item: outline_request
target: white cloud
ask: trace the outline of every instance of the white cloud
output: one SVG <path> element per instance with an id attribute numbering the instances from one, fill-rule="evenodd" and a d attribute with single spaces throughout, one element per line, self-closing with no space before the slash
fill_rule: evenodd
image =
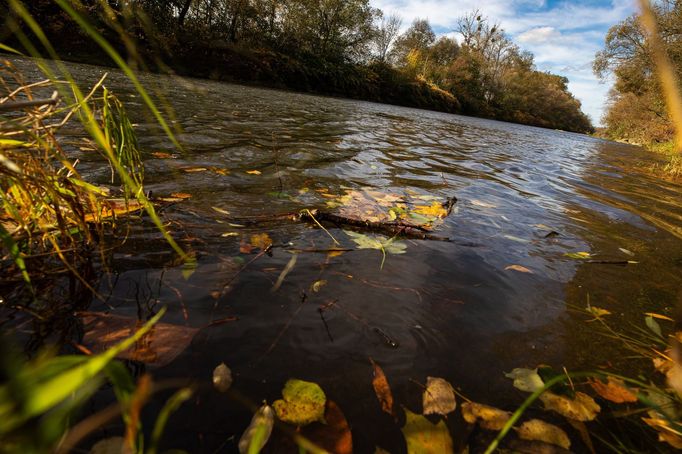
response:
<path id="1" fill-rule="evenodd" d="M 540 44 L 548 42 L 548 41 L 557 39 L 561 37 L 561 33 L 553 27 L 546 26 L 544 27 L 540 27 L 534 28 L 522 33 L 517 36 L 516 40 L 521 43 L 534 44 Z"/>
<path id="2" fill-rule="evenodd" d="M 635 11 L 635 0 L 605 0 L 597 2 L 564 1 L 548 8 L 543 0 L 491 0 L 483 3 L 478 0 L 370 0 L 373 6 L 380 8 L 385 12 L 395 12 L 404 18 L 403 26 L 407 28 L 414 18 L 427 18 L 435 29 L 447 33 L 455 29 L 458 18 L 477 9 L 492 22 L 499 23 L 516 43 L 534 54 L 537 68 L 565 76 L 569 79 L 569 89 L 582 103 L 583 109 L 597 124 L 600 120 L 609 85 L 601 84 L 591 70 L 591 63 L 595 53 L 602 48 L 605 34 L 609 27 L 624 19 Z"/>

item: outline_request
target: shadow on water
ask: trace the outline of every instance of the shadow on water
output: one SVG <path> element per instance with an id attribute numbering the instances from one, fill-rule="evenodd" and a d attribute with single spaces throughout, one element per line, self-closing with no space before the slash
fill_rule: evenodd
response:
<path id="1" fill-rule="evenodd" d="M 161 196 L 183 191 L 193 197 L 163 210 L 172 233 L 196 254 L 199 267 L 188 280 L 151 226 L 132 227 L 123 246 L 115 251 L 98 290 L 107 298 L 92 300 L 89 309 L 143 318 L 163 304 L 170 308 L 164 321 L 198 328 L 231 316 L 238 320 L 202 329 L 188 349 L 169 365 L 153 371 L 155 378 L 186 377 L 207 384 L 216 365 L 225 361 L 235 374 L 235 386 L 254 403 L 278 398 L 284 382 L 291 376 L 318 382 L 331 399 L 339 403 L 351 425 L 356 452 L 371 452 L 377 444 L 394 453 L 405 450 L 397 425 L 382 412 L 372 392 L 370 356 L 382 366 L 391 383 L 396 401 L 418 410 L 421 390 L 412 380 L 424 384 L 428 375 L 444 377 L 472 399 L 512 410 L 521 400 L 502 372 L 547 363 L 559 369 L 591 369 L 609 363 L 619 368 L 618 343 L 604 342 L 572 308 L 585 308 L 587 295 L 593 304 L 610 310 L 623 323 L 638 323 L 644 311 L 668 312 L 680 284 L 679 185 L 650 177 L 640 163 L 651 158 L 638 149 L 574 134 L 404 108 L 209 82 L 145 76 L 145 82 L 162 90 L 172 106 L 184 153 L 173 150 L 158 127 L 148 120 L 121 75 L 113 73 L 108 85 L 127 102 L 146 156 L 146 188 Z M 282 219 L 257 227 L 235 227 L 229 217 L 267 216 L 310 208 L 324 208 L 328 194 L 341 195 L 346 189 L 366 187 L 397 194 L 419 193 L 460 200 L 438 233 L 454 239 L 452 243 L 407 240 L 407 254 L 388 256 L 382 270 L 379 250 L 356 250 L 333 258 L 321 253 L 302 253 L 277 292 L 270 290 L 292 256 L 283 246 L 310 249 L 331 247 L 331 240 L 322 230 Z M 231 450 L 251 417 L 248 410 L 206 390 L 171 419 L 167 446 L 205 452 L 224 446 Z M 240 245 L 253 234 L 267 232 L 277 247 L 239 272 L 255 255 L 240 253 Z M 581 250 L 599 259 L 638 261 L 626 266 L 583 263 L 563 255 Z M 107 183 L 108 169 L 87 160 L 81 165 L 101 183 Z M 73 66 L 77 78 L 86 81 L 99 77 L 99 67 Z M 354 245 L 340 229 L 330 229 L 346 248 Z M 521 265 L 533 273 L 507 269 L 511 265 Z M 311 284 L 323 280 L 327 283 L 316 292 Z"/>

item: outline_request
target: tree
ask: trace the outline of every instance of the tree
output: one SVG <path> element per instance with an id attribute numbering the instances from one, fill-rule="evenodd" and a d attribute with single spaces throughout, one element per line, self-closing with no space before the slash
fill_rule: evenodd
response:
<path id="1" fill-rule="evenodd" d="M 374 36 L 373 42 L 375 50 L 376 58 L 379 62 L 385 63 L 392 46 L 399 34 L 402 23 L 402 18 L 396 14 L 392 14 L 387 17 L 382 13 L 378 14 L 380 19 Z"/>

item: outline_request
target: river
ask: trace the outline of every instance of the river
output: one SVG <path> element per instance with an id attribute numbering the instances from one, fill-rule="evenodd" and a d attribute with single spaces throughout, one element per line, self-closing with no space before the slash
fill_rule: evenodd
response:
<path id="1" fill-rule="evenodd" d="M 672 315 L 682 274 L 680 185 L 652 175 L 648 168 L 658 159 L 639 148 L 569 133 L 415 109 L 212 82 L 151 75 L 141 76 L 146 87 L 165 98 L 159 105 L 172 109 L 172 121 L 184 150 L 175 150 L 122 75 L 112 70 L 106 85 L 123 100 L 137 129 L 146 169 L 145 188 L 159 197 L 181 192 L 192 196 L 163 210 L 163 217 L 182 246 L 194 253 L 199 266 L 187 280 L 180 264 L 150 224 L 130 229 L 126 243 L 112 255 L 108 272 L 97 281 L 103 299 L 94 298 L 86 309 L 145 319 L 163 305 L 169 307 L 164 322 L 203 329 L 174 361 L 163 367 L 134 367 L 152 372 L 155 379 L 190 378 L 207 386 L 170 419 L 166 446 L 200 453 L 233 448 L 251 417 L 249 409 L 209 388 L 212 370 L 224 361 L 234 373 L 234 388 L 252 404 L 278 399 L 284 382 L 291 377 L 317 382 L 343 411 L 351 427 L 356 452 L 372 452 L 377 445 L 393 453 L 405 450 L 399 428 L 381 409 L 373 392 L 371 357 L 386 373 L 396 401 L 418 412 L 426 376 L 444 377 L 469 399 L 512 410 L 525 398 L 503 375 L 511 369 L 545 364 L 574 371 L 607 366 L 618 372 L 631 367 L 619 342 L 605 338 L 580 310 L 589 303 L 612 312 L 606 319 L 620 326 L 643 325 L 644 311 Z M 328 234 L 314 225 L 280 219 L 240 228 L 231 220 L 326 208 L 327 196 L 368 188 L 385 193 L 429 195 L 440 199 L 457 196 L 455 208 L 435 232 L 453 241 L 405 240 L 405 254 L 387 254 L 383 268 L 381 250 L 357 249 L 331 258 L 324 253 L 302 252 L 276 292 L 272 287 L 293 255 L 288 249 L 325 249 L 334 246 Z M 87 152 L 73 148 L 84 174 L 105 185 L 110 171 Z M 276 246 L 269 255 L 240 253 L 240 244 L 259 233 L 268 233 Z M 96 81 L 105 70 L 96 66 L 68 65 L 84 87 Z M 626 265 L 594 263 L 564 255 L 586 251 L 594 261 L 633 261 Z M 350 237 L 340 229 L 327 227 L 345 248 L 356 248 Z M 37 77 L 28 61 L 16 60 L 32 80 Z M 151 422 L 162 401 L 153 401 L 147 416 Z M 237 320 L 206 327 L 211 322 L 229 317 Z M 77 129 L 62 134 L 81 135 Z"/>

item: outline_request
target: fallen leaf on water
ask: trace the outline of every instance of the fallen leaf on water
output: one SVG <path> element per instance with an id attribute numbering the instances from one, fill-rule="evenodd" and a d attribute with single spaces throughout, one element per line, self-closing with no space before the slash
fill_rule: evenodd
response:
<path id="1" fill-rule="evenodd" d="M 585 310 L 595 317 L 594 321 L 595 320 L 607 315 L 610 315 L 611 313 L 610 311 L 605 309 L 590 305 L 588 305 Z M 588 321 L 592 321 L 594 320 L 590 320 Z"/>
<path id="2" fill-rule="evenodd" d="M 402 430 L 407 446 L 407 450 L 408 454 L 423 454 L 430 453 L 437 454 L 454 452 L 453 446 L 453 442 L 445 422 L 442 420 L 435 425 L 423 416 L 413 413 L 406 408 L 404 408 L 406 420 Z"/>
<path id="3" fill-rule="evenodd" d="M 327 284 L 327 281 L 325 280 L 318 280 L 314 282 L 311 287 L 311 290 L 316 293 L 320 291 L 321 288 Z"/>
<path id="4" fill-rule="evenodd" d="M 210 207 L 215 211 L 221 214 L 228 215 L 230 215 L 230 212 L 221 208 L 214 206 Z"/>
<path id="5" fill-rule="evenodd" d="M 624 248 L 619 248 L 620 251 L 629 256 L 634 256 L 635 254 L 633 252 L 628 250 Z"/>
<path id="6" fill-rule="evenodd" d="M 185 193 L 180 192 L 176 193 L 172 193 L 171 196 L 172 197 L 180 199 L 187 199 L 192 197 L 192 195 L 188 193 Z"/>
<path id="7" fill-rule="evenodd" d="M 509 373 L 505 373 L 505 377 L 513 379 L 513 386 L 522 391 L 531 393 L 544 387 L 544 382 L 538 373 L 538 369 L 515 368 Z"/>
<path id="8" fill-rule="evenodd" d="M 246 171 L 247 174 L 254 175 L 261 175 L 262 173 L 261 171 L 257 170 L 249 170 L 251 171 Z"/>
<path id="9" fill-rule="evenodd" d="M 423 394 L 423 415 L 434 414 L 439 414 L 445 416 L 456 409 L 456 402 L 454 390 L 451 384 L 442 378 L 428 376 L 426 387 Z"/>
<path id="10" fill-rule="evenodd" d="M 295 379 L 290 379 L 286 383 L 282 393 L 283 399 L 275 401 L 273 405 L 278 418 L 283 421 L 299 426 L 304 426 L 315 421 L 324 422 L 324 416 L 326 400 L 326 396 L 322 389 L 316 383 Z"/>
<path id="11" fill-rule="evenodd" d="M 497 208 L 497 205 L 481 201 L 474 199 L 473 198 L 470 202 L 472 205 L 481 207 L 486 208 Z"/>
<path id="12" fill-rule="evenodd" d="M 615 403 L 637 402 L 638 400 L 635 393 L 626 387 L 622 380 L 608 375 L 607 379 L 607 383 L 605 383 L 600 380 L 589 380 L 588 382 L 598 395 L 605 399 Z"/>
<path id="13" fill-rule="evenodd" d="M 230 237 L 238 237 L 239 235 L 239 233 L 235 232 L 226 232 L 222 234 L 221 233 L 221 237 L 225 237 L 223 238 Z"/>
<path id="14" fill-rule="evenodd" d="M 486 405 L 473 402 L 466 402 L 462 404 L 462 416 L 467 423 L 472 424 L 479 422 L 482 428 L 490 430 L 501 430 L 504 426 L 511 416 L 511 412 L 505 411 Z"/>
<path id="15" fill-rule="evenodd" d="M 556 426 L 537 419 L 533 419 L 523 423 L 519 428 L 517 433 L 521 439 L 535 441 L 540 441 L 562 447 L 562 448 L 569 449 L 571 444 L 568 435 L 560 428 Z"/>
<path id="16" fill-rule="evenodd" d="M 328 452 L 336 454 L 352 454 L 353 450 L 352 434 L 348 423 L 343 413 L 336 403 L 330 400 L 327 400 L 324 416 L 326 424 L 318 423 L 311 424 L 303 428 L 301 432 L 302 436 L 309 440 Z"/>
<path id="17" fill-rule="evenodd" d="M 642 417 L 642 420 L 648 425 L 655 429 L 658 433 L 658 437 L 659 441 L 665 442 L 677 449 L 682 449 L 682 433 L 670 426 L 670 423 L 665 419 L 657 417 L 647 418 Z"/>
<path id="18" fill-rule="evenodd" d="M 418 205 L 414 207 L 413 211 L 417 213 L 421 214 L 425 216 L 430 216 L 442 219 L 448 215 L 447 209 L 440 202 L 434 201 L 430 206 Z"/>
<path id="19" fill-rule="evenodd" d="M 566 396 L 555 394 L 547 391 L 540 395 L 540 400 L 543 402 L 546 409 L 554 411 L 568 418 L 580 421 L 590 421 L 594 419 L 602 408 L 595 402 L 593 398 L 581 392 L 576 392 L 573 399 Z"/>
<path id="20" fill-rule="evenodd" d="M 675 322 L 676 321 L 672 318 L 664 315 L 651 312 L 646 312 L 644 315 L 653 317 L 654 318 L 671 322 Z"/>
<path id="21" fill-rule="evenodd" d="M 591 258 L 592 255 L 588 252 L 584 252 L 583 251 L 579 252 L 567 253 L 562 254 L 566 257 L 574 259 L 582 260 Z"/>
<path id="22" fill-rule="evenodd" d="M 376 395 L 381 405 L 382 410 L 390 415 L 395 416 L 393 405 L 393 398 L 391 390 L 385 375 L 380 366 L 371 358 L 369 358 L 373 368 L 373 377 L 372 384 Z"/>
<path id="23" fill-rule="evenodd" d="M 231 371 L 224 362 L 216 367 L 213 372 L 212 381 L 215 388 L 219 391 L 224 393 L 231 387 L 233 380 Z"/>
<path id="24" fill-rule="evenodd" d="M 328 257 L 331 258 L 337 257 L 343 255 L 343 254 L 348 251 L 342 250 L 332 250 L 328 253 Z"/>
<path id="25" fill-rule="evenodd" d="M 250 244 L 255 248 L 259 249 L 264 250 L 273 244 L 272 240 L 267 233 L 262 233 L 260 234 L 256 234 L 251 236 L 250 240 Z"/>
<path id="26" fill-rule="evenodd" d="M 209 169 L 205 167 L 185 167 L 180 169 L 184 171 L 184 172 L 191 173 L 205 172 Z"/>
<path id="27" fill-rule="evenodd" d="M 271 434 L 274 423 L 274 416 L 272 408 L 268 405 L 264 404 L 255 413 L 249 425 L 243 434 L 239 441 L 238 446 L 240 454 L 252 452 L 260 452 L 269 439 Z"/>
<path id="28" fill-rule="evenodd" d="M 190 344 L 199 329 L 164 323 L 158 323 L 132 347 L 118 355 L 119 358 L 137 361 L 157 366 L 162 366 L 171 362 Z M 84 325 L 84 331 L 83 344 L 95 353 L 103 352 L 133 335 L 144 322 L 128 317 L 98 312 L 80 312 Z"/>
<path id="29" fill-rule="evenodd" d="M 91 213 L 85 215 L 83 219 L 87 222 L 90 222 L 98 220 L 102 220 L 135 213 L 143 209 L 143 205 L 139 201 L 131 199 L 127 200 L 121 199 L 108 199 L 102 202 L 101 211 L 95 214 Z"/>
<path id="30" fill-rule="evenodd" d="M 153 152 L 152 155 L 153 156 L 159 159 L 171 159 L 175 157 L 172 154 L 164 152 Z"/>
<path id="31" fill-rule="evenodd" d="M 505 270 L 511 270 L 519 272 L 526 273 L 534 274 L 531 270 L 521 265 L 514 264 L 506 267 L 505 266 Z"/>
<path id="32" fill-rule="evenodd" d="M 225 176 L 230 174 L 230 172 L 228 169 L 217 167 L 212 166 L 207 169 L 217 174 Z"/>
<path id="33" fill-rule="evenodd" d="M 404 254 L 408 246 L 402 242 L 391 239 L 384 240 L 382 236 L 366 235 L 356 232 L 348 230 L 343 230 L 356 244 L 359 249 L 372 249 L 381 250 L 386 253 L 395 254 Z"/>

